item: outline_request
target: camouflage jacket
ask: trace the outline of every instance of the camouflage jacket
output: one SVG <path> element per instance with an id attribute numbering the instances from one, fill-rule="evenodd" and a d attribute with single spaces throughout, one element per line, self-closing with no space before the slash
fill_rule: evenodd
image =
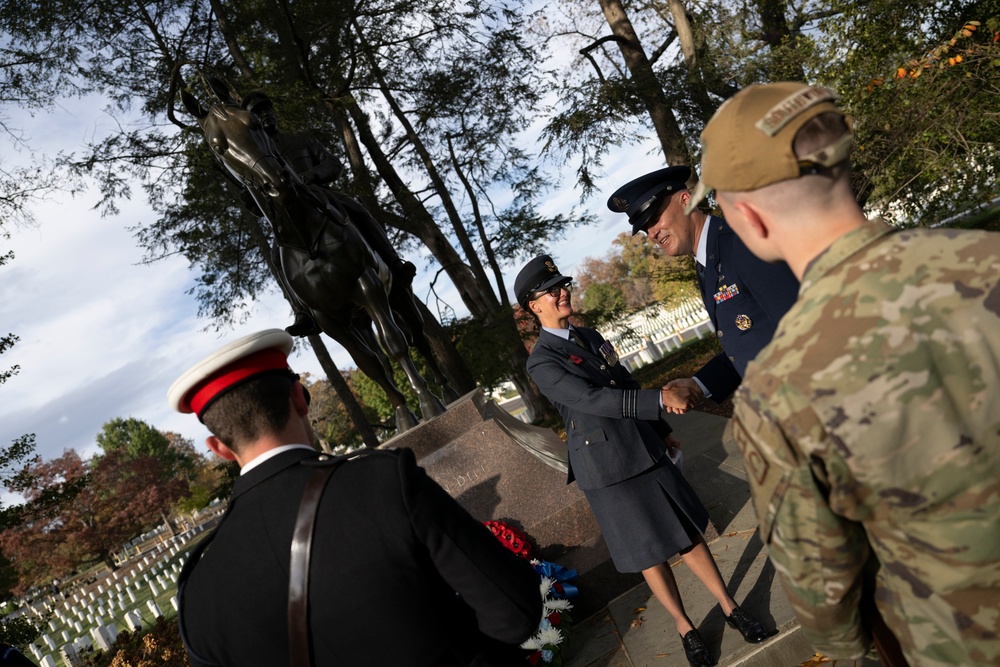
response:
<path id="1" fill-rule="evenodd" d="M 772 342 L 750 366 L 738 396 L 733 422 L 734 435 L 745 460 L 762 537 L 808 639 L 829 658 L 860 658 L 870 644 L 858 610 L 863 590 L 875 589 L 875 602 L 912 666 L 1000 664 L 1000 234 L 952 230 L 895 232 L 875 223 L 840 238 L 807 267 L 798 300 L 781 322 Z"/>

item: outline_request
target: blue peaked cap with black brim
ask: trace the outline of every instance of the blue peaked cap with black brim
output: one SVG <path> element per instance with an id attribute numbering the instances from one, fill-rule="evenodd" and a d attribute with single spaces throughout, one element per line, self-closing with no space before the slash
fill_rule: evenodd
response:
<path id="1" fill-rule="evenodd" d="M 515 280 L 514 288 L 517 301 L 522 308 L 526 308 L 530 296 L 536 292 L 543 291 L 555 286 L 569 284 L 573 278 L 562 275 L 549 255 L 541 255 L 530 260 L 519 272 Z"/>
<path id="2" fill-rule="evenodd" d="M 615 212 L 626 213 L 634 235 L 643 230 L 649 223 L 652 217 L 665 199 L 675 192 L 687 189 L 687 182 L 693 172 L 689 166 L 674 166 L 655 171 L 635 179 L 618 188 L 608 200 L 608 208 Z"/>

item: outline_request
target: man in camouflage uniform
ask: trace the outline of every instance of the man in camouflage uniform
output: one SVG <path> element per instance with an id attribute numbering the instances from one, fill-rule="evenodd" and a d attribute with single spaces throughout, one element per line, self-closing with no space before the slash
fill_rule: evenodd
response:
<path id="1" fill-rule="evenodd" d="M 780 324 L 770 345 L 751 363 L 737 399 L 732 429 L 746 463 L 763 539 L 807 637 L 829 658 L 857 659 L 869 649 L 872 628 L 864 607 L 873 598 L 911 666 L 1000 665 L 1000 234 L 966 231 L 899 231 L 865 219 L 850 190 L 848 157 L 853 134 L 830 91 L 795 82 L 748 87 L 722 106 L 703 132 L 703 169 L 694 204 L 713 188 L 730 225 L 759 257 L 771 261 L 785 260 L 801 282 L 799 297 Z"/>

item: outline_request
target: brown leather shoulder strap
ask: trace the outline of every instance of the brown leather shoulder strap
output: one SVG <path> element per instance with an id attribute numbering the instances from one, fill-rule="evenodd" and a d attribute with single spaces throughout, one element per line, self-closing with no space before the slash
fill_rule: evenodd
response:
<path id="1" fill-rule="evenodd" d="M 311 550 L 316 516 L 320 500 L 330 477 L 339 465 L 339 461 L 317 468 L 310 477 L 301 498 L 292 540 L 289 577 L 288 622 L 290 661 L 291 667 L 312 667 L 309 639 L 308 608 L 309 578 Z"/>

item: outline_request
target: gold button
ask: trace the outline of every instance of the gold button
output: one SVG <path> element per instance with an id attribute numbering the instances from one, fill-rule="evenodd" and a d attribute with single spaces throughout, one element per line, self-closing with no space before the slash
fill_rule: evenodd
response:
<path id="1" fill-rule="evenodd" d="M 616 384 L 614 380 L 611 380 L 610 383 L 611 386 L 615 386 Z"/>

